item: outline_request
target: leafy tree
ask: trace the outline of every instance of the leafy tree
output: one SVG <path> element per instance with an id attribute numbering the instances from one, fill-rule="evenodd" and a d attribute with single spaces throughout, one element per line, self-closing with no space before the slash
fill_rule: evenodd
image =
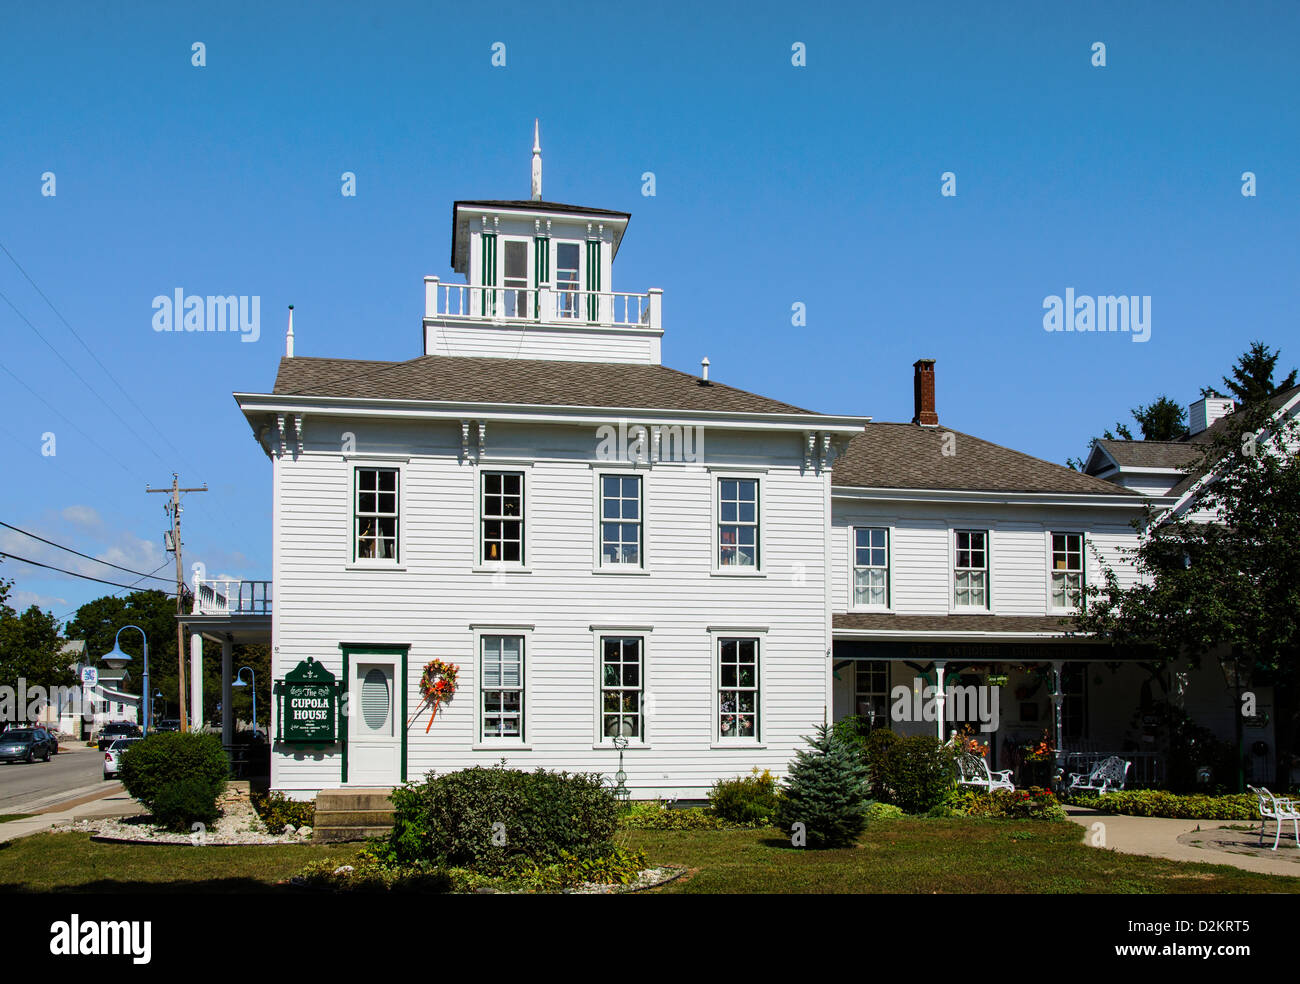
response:
<path id="1" fill-rule="evenodd" d="M 151 690 L 161 691 L 167 701 L 178 707 L 176 607 L 174 599 L 160 590 L 135 591 L 125 597 L 103 596 L 80 607 L 65 629 L 68 638 L 85 639 L 87 659 L 92 662 L 113 649 L 115 635 L 123 626 L 134 624 L 144 630 L 148 641 Z M 143 656 L 140 632 L 128 631 L 121 634 L 119 646 L 133 658 L 128 666 L 131 675 L 124 689 L 138 694 L 142 683 Z"/>
<path id="2" fill-rule="evenodd" d="M 1275 383 L 1273 378 L 1281 350 L 1271 350 L 1262 341 L 1252 341 L 1249 350 L 1239 357 L 1232 370 L 1232 378 L 1221 377 L 1228 392 L 1240 405 L 1262 402 L 1296 385 L 1297 371 L 1294 367 L 1285 378 Z M 1200 394 L 1205 397 L 1224 397 L 1228 395 L 1212 387 L 1203 387 Z"/>
<path id="3" fill-rule="evenodd" d="M 0 684 L 16 687 L 19 678 L 25 679 L 28 687 L 69 686 L 75 684 L 75 677 L 68 669 L 68 658 L 61 653 L 62 643 L 54 617 L 33 605 L 20 614 L 8 604 L 13 581 L 0 580 Z"/>
<path id="4" fill-rule="evenodd" d="M 1145 644 L 1155 647 L 1163 664 L 1185 659 L 1194 665 L 1213 658 L 1239 678 L 1274 687 L 1277 783 L 1289 787 L 1300 714 L 1300 585 L 1294 573 L 1300 569 L 1300 453 L 1300 430 L 1294 420 L 1273 421 L 1266 405 L 1255 401 L 1229 417 L 1221 434 L 1207 447 L 1200 468 L 1212 470 L 1188 510 L 1178 516 L 1163 517 L 1149 510 L 1133 558 L 1140 577 L 1134 586 L 1122 588 L 1113 570 L 1104 570 L 1104 585 L 1089 588 L 1086 609 L 1076 620 L 1078 629 L 1116 644 Z M 1241 709 L 1235 690 L 1230 693 L 1240 737 Z"/>
<path id="5" fill-rule="evenodd" d="M 850 847 L 865 827 L 867 799 L 867 769 L 856 746 L 837 738 L 825 724 L 818 726 L 815 738 L 806 738 L 812 749 L 796 751 L 796 760 L 791 763 L 785 789 L 774 818 L 778 826 L 788 831 L 796 824 L 802 824 L 810 848 Z"/>

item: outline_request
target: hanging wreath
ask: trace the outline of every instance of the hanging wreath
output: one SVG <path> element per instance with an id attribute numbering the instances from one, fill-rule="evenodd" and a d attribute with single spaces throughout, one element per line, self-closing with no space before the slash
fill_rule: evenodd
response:
<path id="1" fill-rule="evenodd" d="M 456 691 L 458 667 L 454 664 L 435 659 L 425 665 L 420 684 L 421 692 L 424 700 L 431 708 L 430 719 L 426 729 L 427 734 L 439 705 L 451 699 Z"/>

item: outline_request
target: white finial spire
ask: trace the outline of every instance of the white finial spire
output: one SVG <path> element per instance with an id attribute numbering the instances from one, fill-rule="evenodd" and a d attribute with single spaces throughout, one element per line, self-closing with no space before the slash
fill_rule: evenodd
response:
<path id="1" fill-rule="evenodd" d="M 531 181 L 531 201 L 542 201 L 542 168 L 539 132 L 539 121 L 535 118 Z"/>
<path id="2" fill-rule="evenodd" d="M 288 359 L 294 357 L 294 341 L 293 318 L 293 305 L 289 305 L 288 326 L 286 337 L 285 355 Z"/>

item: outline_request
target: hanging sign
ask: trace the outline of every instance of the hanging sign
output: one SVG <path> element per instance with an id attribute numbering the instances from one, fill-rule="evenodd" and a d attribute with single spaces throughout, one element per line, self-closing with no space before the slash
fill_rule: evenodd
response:
<path id="1" fill-rule="evenodd" d="M 338 740 L 338 684 L 333 674 L 313 658 L 309 657 L 284 676 L 286 677 L 275 686 L 279 703 L 277 739 L 284 742 L 311 743 L 329 743 Z"/>

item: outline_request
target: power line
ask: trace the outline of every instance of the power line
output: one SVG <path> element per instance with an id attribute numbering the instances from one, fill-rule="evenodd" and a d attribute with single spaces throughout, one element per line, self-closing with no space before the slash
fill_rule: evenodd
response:
<path id="1" fill-rule="evenodd" d="M 132 589 L 136 585 L 128 585 L 96 578 L 50 565 L 35 561 L 5 552 L 0 551 L 0 557 L 5 557 L 35 566 L 56 571 L 70 576 L 126 589 Z M 174 592 L 162 592 L 171 596 L 175 594 Z M 162 591 L 162 589 L 151 588 L 147 590 L 155 590 Z"/>
<path id="2" fill-rule="evenodd" d="M 110 563 L 57 543 L 7 523 L 0 521 L 1 526 L 78 556 L 115 569 L 144 578 L 152 577 L 152 574 L 144 574 L 138 571 Z M 166 583 L 171 583 L 167 578 L 155 578 Z"/>
<path id="3" fill-rule="evenodd" d="M 42 299 L 95 362 L 101 370 L 114 384 L 130 404 L 150 426 L 173 453 L 180 457 L 184 458 L 183 454 L 171 443 L 154 422 L 135 401 L 109 369 L 90 348 L 78 333 L 1 241 L 0 248 Z"/>
<path id="4" fill-rule="evenodd" d="M 66 625 L 69 617 L 78 613 L 83 606 L 79 606 L 54 619 L 56 623 Z M 162 563 L 150 576 L 156 573 L 168 565 L 171 561 L 167 560 Z M 136 588 L 140 581 L 137 581 L 128 588 L 122 590 L 131 590 Z M 116 591 L 111 593 L 106 597 L 114 597 L 120 593 L 120 591 Z M 147 588 L 146 590 L 161 590 L 159 589 Z"/>

